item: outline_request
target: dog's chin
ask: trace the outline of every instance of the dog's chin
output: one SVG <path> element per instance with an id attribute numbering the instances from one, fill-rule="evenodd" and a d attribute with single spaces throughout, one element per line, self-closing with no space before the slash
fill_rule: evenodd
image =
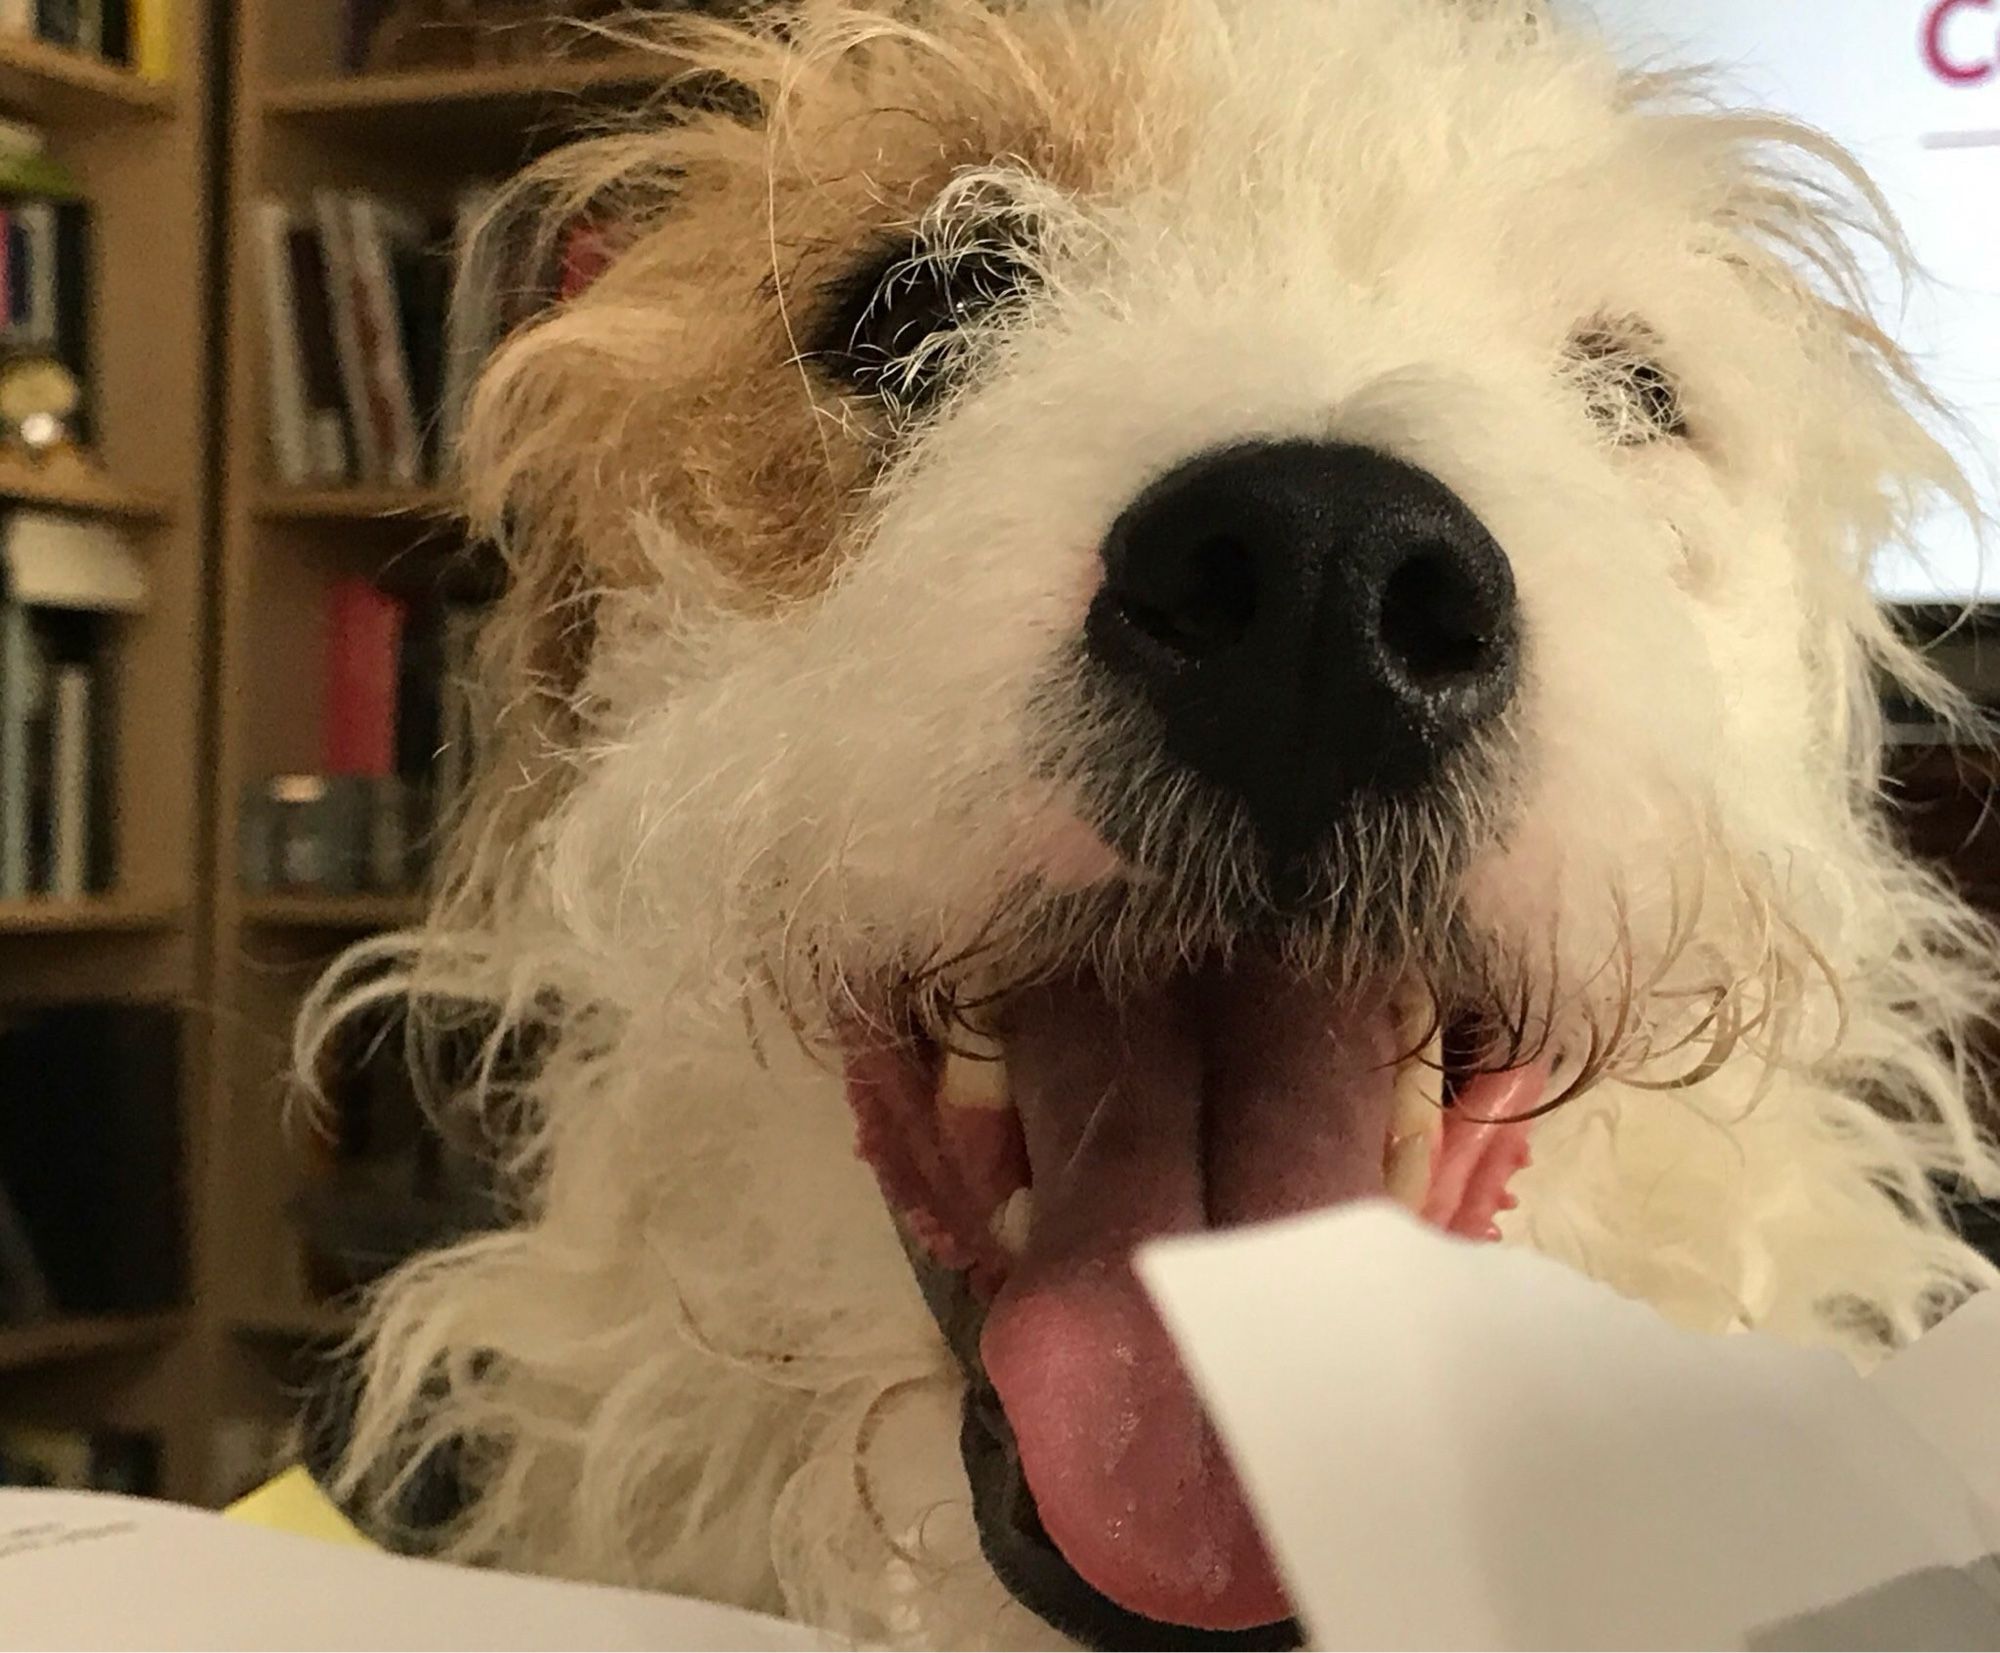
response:
<path id="1" fill-rule="evenodd" d="M 1538 1062 L 1491 1070 L 1449 1053 L 1469 1048 L 1425 990 L 1390 980 L 1339 993 L 1263 957 L 1193 966 L 1116 992 L 1089 972 L 1012 990 L 945 1035 L 918 1030 L 896 1006 L 846 1040 L 845 1065 L 861 1145 L 904 1235 L 927 1300 L 969 1379 L 962 1446 L 987 1559 L 1020 1601 L 1066 1635 L 1093 1646 L 1288 1646 L 1298 1639 L 1288 1598 L 1244 1493 L 1133 1267 L 1134 1248 L 1150 1239 L 1278 1219 L 1385 1194 L 1449 1231 L 1493 1238 L 1548 1072 Z"/>

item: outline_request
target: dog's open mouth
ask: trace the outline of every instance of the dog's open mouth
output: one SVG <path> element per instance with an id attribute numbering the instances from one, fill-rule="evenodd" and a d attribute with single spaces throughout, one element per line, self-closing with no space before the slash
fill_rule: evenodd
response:
<path id="1" fill-rule="evenodd" d="M 1276 1219 L 1384 1193 L 1458 1234 L 1492 1238 L 1511 1175 L 1527 1160 L 1525 1116 L 1541 1102 L 1548 1070 L 1539 1064 L 1488 1073 L 1453 1055 L 1466 1036 L 1422 991 L 1394 985 L 1340 997 L 1269 962 L 1235 960 L 1114 997 L 1093 977 L 1019 989 L 984 1010 L 977 1035 L 851 1035 L 845 1061 L 860 1143 L 904 1232 L 932 1307 L 971 1379 L 964 1444 L 983 1544 L 1009 1588 L 1059 1629 L 1095 1645 L 1208 1645 L 1285 1640 L 1289 1603 L 1232 1471 L 1131 1265 L 1134 1246 L 1151 1238 Z"/>

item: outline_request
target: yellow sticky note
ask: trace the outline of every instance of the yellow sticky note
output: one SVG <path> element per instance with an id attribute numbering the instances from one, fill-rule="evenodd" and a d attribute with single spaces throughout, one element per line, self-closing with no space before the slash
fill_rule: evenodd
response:
<path id="1" fill-rule="evenodd" d="M 375 1547 L 329 1500 L 306 1470 L 295 1466 L 228 1507 L 222 1514 L 227 1519 L 334 1543 Z"/>

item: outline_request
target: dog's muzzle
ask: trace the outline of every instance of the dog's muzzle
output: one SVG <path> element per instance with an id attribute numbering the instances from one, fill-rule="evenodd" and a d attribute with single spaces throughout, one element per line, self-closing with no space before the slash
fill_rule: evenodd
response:
<path id="1" fill-rule="evenodd" d="M 1274 896 L 1294 903 L 1307 898 L 1312 863 L 1359 800 L 1394 801 L 1437 781 L 1449 759 L 1507 710 L 1519 678 L 1520 630 L 1512 572 L 1505 553 L 1473 512 L 1434 475 L 1360 446 L 1306 440 L 1245 444 L 1197 457 L 1153 484 L 1116 521 L 1103 547 L 1104 581 L 1086 619 L 1086 646 L 1095 665 L 1157 714 L 1166 755 L 1240 808 L 1257 836 Z"/>

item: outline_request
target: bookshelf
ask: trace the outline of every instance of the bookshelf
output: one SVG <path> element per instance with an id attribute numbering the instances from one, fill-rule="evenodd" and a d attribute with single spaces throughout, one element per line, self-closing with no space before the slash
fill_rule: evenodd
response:
<path id="1" fill-rule="evenodd" d="M 236 0 L 230 24 L 237 73 L 229 147 L 228 369 L 220 460 L 219 650 L 215 676 L 216 764 L 210 978 L 218 1014 L 208 1042 L 207 1113 L 218 1144 L 203 1196 L 208 1240 L 201 1279 L 215 1429 L 289 1416 L 310 1357 L 353 1328 L 351 1302 L 307 1264 L 295 1201 L 326 1173 L 327 1148 L 284 1099 L 290 1030 L 301 995 L 330 960 L 355 939 L 419 920 L 421 898 L 391 892 L 325 893 L 243 888 L 236 875 L 245 788 L 272 776 L 316 771 L 323 748 L 322 653 L 330 590 L 357 574 L 402 591 L 437 583 L 466 561 L 450 491 L 436 484 L 285 482 L 272 442 L 270 329 L 257 215 L 268 197 L 308 214 L 316 190 L 366 191 L 435 220 L 447 218 L 467 185 L 504 176 L 580 121 L 657 92 L 665 78 L 659 61 L 630 56 L 541 60 L 486 68 L 341 73 L 342 0 Z"/>
<path id="2" fill-rule="evenodd" d="M 171 78 L 160 80 L 37 40 L 0 39 L 0 117 L 41 129 L 50 155 L 73 175 L 92 214 L 90 285 L 95 434 L 91 462 L 0 457 L 0 513 L 22 506 L 115 524 L 127 537 L 146 577 L 145 607 L 104 631 L 106 715 L 116 756 L 107 818 L 116 849 L 112 886 L 87 898 L 0 901 L 0 1007 L 10 1020 L 38 1006 L 77 1001 L 166 1007 L 180 1014 L 180 1165 L 158 1168 L 191 1194 L 205 1153 L 201 1083 L 207 1071 L 195 1024 L 206 993 L 204 703 L 208 625 L 212 327 L 211 0 L 174 0 Z M 97 1429 L 141 1429 L 160 1438 L 164 1490 L 188 1495 L 203 1482 L 206 1375 L 193 1302 L 141 1314 L 50 1313 L 0 1327 L 0 1417 Z M 186 1197 L 179 1218 L 192 1230 L 199 1217 Z"/>

